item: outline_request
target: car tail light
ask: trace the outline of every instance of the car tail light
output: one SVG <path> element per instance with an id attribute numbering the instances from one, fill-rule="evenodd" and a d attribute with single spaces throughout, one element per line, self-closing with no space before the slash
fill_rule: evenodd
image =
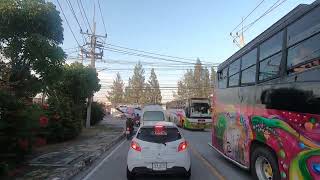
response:
<path id="1" fill-rule="evenodd" d="M 129 127 L 125 130 L 130 131 L 130 128 Z"/>
<path id="2" fill-rule="evenodd" d="M 184 141 L 180 143 L 178 147 L 178 152 L 184 151 L 187 147 L 188 145 L 186 141 Z"/>
<path id="3" fill-rule="evenodd" d="M 141 152 L 141 148 L 139 144 L 137 142 L 133 141 L 131 143 L 131 148 L 139 152 Z"/>

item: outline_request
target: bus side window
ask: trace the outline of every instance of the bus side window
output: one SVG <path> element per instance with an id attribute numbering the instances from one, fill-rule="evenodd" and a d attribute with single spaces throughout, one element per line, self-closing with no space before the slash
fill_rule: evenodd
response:
<path id="1" fill-rule="evenodd" d="M 312 68 L 316 66 L 319 66 L 320 62 L 319 63 L 320 51 L 319 47 L 320 41 L 320 33 L 318 33 L 318 34 L 310 38 L 305 40 L 300 43 L 293 46 L 288 49 L 287 66 L 288 70 L 289 68 L 289 73 L 292 72 L 300 72 L 310 68 Z"/>
<path id="2" fill-rule="evenodd" d="M 219 88 L 226 88 L 227 86 L 227 77 L 228 77 L 227 75 L 228 71 L 228 67 L 226 67 L 226 68 L 219 72 L 218 73 L 218 84 Z"/>
<path id="3" fill-rule="evenodd" d="M 255 83 L 256 68 L 257 54 L 257 47 L 246 54 L 242 57 L 241 72 L 241 85 L 243 85 Z"/>
<path id="4" fill-rule="evenodd" d="M 320 31 L 320 15 L 319 17 L 320 11 L 320 7 L 317 7 L 310 12 L 305 15 L 297 21 L 292 24 L 293 25 L 288 26 L 287 33 L 287 43 L 288 47 L 291 46 L 300 41 L 307 38 Z"/>
<path id="5" fill-rule="evenodd" d="M 300 72 L 320 65 L 320 59 L 319 61 L 320 53 L 319 45 L 320 43 L 320 15 L 319 17 L 320 10 L 319 6 L 314 9 L 292 24 L 287 28 L 287 43 L 288 47 L 287 64 L 287 68 L 289 73 Z"/>

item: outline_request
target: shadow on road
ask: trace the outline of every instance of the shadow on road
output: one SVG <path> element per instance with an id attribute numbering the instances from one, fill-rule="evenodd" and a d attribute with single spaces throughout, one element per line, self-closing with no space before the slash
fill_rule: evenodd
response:
<path id="1" fill-rule="evenodd" d="M 177 176 L 169 175 L 145 175 L 143 176 L 138 176 L 137 175 L 136 180 L 164 180 L 162 179 L 171 180 L 186 180 L 187 178 Z"/>

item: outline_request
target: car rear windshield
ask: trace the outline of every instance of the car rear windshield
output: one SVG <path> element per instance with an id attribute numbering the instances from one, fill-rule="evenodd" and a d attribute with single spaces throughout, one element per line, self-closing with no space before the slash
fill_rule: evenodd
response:
<path id="1" fill-rule="evenodd" d="M 166 133 L 161 133 L 161 135 L 158 135 L 154 132 L 157 130 L 153 127 L 142 127 L 144 128 L 140 128 L 140 130 L 138 133 L 136 138 L 140 140 L 155 143 L 165 143 L 174 141 L 178 140 L 182 138 L 180 133 L 177 128 L 173 127 L 164 127 L 163 131 Z"/>
<path id="2" fill-rule="evenodd" d="M 166 120 L 164 118 L 164 113 L 160 111 L 148 111 L 144 112 L 143 116 L 143 120 L 150 121 L 162 121 Z"/>

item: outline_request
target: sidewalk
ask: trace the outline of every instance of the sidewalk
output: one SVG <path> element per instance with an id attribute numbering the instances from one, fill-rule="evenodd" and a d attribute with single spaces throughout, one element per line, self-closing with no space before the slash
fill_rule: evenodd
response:
<path id="1" fill-rule="evenodd" d="M 16 179 L 32 180 L 37 179 L 61 180 L 68 179 L 87 167 L 97 158 L 109 149 L 116 143 L 120 141 L 124 136 L 123 132 L 124 130 L 123 126 L 125 121 L 118 119 L 114 120 L 109 117 L 105 117 L 99 124 L 88 129 L 84 129 L 80 136 L 73 140 L 61 143 L 48 145 L 41 148 L 36 149 L 28 159 L 28 163 L 22 171 L 23 173 L 18 177 Z"/>

